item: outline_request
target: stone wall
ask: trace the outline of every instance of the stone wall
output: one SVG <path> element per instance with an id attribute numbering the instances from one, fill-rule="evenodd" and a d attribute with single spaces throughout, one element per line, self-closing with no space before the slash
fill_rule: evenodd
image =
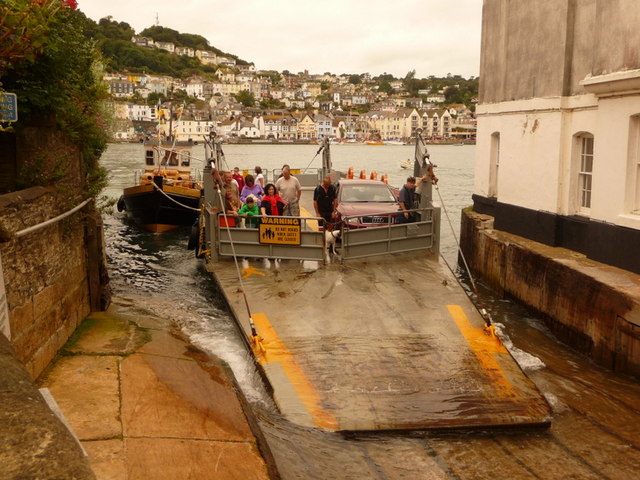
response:
<path id="1" fill-rule="evenodd" d="M 493 217 L 477 213 L 469 209 L 462 211 L 461 237 L 461 247 L 471 269 L 485 279 L 493 288 L 506 293 L 541 313 L 553 331 L 559 338 L 588 356 L 598 363 L 614 370 L 640 377 L 640 278 L 633 273 L 590 260 L 580 254 L 563 248 L 551 247 L 520 237 L 493 229 Z"/>
<path id="2" fill-rule="evenodd" d="M 64 213 L 55 190 L 41 187 L 33 187 L 28 189 L 0 196 L 0 225 L 7 241 L 0 243 L 0 252 L 3 268 L 11 332 L 11 341 L 17 355 L 33 378 L 37 377 L 47 366 L 81 321 L 91 310 L 101 308 L 101 303 L 100 270 L 94 266 L 102 263 L 102 254 L 96 247 L 96 238 L 102 238 L 99 216 L 91 209 L 91 204 L 69 217 L 37 231 L 18 238 L 11 234 Z"/>

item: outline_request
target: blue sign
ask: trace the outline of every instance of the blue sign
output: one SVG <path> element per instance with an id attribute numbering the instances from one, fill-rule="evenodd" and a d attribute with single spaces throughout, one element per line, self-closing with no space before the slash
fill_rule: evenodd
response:
<path id="1" fill-rule="evenodd" d="M 0 122 L 16 122 L 18 119 L 17 96 L 13 93 L 0 93 Z"/>

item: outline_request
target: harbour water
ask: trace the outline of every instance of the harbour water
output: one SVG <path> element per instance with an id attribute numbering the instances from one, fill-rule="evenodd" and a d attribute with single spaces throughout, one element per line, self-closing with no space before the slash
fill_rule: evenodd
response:
<path id="1" fill-rule="evenodd" d="M 203 266 L 186 247 L 187 231 L 151 235 L 128 223 L 118 212 L 104 215 L 110 273 L 115 294 L 138 300 L 137 305 L 177 323 L 195 345 L 223 359 L 229 364 L 254 411 L 283 479 L 406 479 L 453 478 L 457 479 L 572 478 L 633 479 L 640 470 L 640 386 L 636 380 L 616 375 L 595 365 L 555 340 L 539 318 L 509 300 L 495 295 L 480 285 L 483 302 L 491 312 L 503 339 L 522 368 L 536 384 L 553 407 L 554 415 L 551 428 L 545 431 L 365 434 L 346 436 L 296 426 L 283 419 L 273 407 L 234 324 Z M 430 146 L 431 159 L 438 167 L 440 200 L 436 191 L 436 201 L 444 206 L 456 231 L 459 225 L 460 209 L 471 204 L 474 146 Z M 335 168 L 344 171 L 349 167 L 388 174 L 390 183 L 400 187 L 409 172 L 399 167 L 399 161 L 412 157 L 413 147 L 406 146 L 334 145 L 331 150 Z M 288 163 L 294 168 L 316 168 L 321 164 L 314 145 L 229 145 L 224 148 L 229 165 L 252 169 L 256 164 L 270 170 Z M 133 180 L 133 171 L 142 165 L 142 146 L 135 144 L 113 144 L 103 156 L 102 161 L 111 174 L 107 195 L 116 199 Z M 457 246 L 443 211 L 441 252 L 449 264 L 455 264 Z M 203 157 L 204 151 L 197 146 L 195 155 Z"/>

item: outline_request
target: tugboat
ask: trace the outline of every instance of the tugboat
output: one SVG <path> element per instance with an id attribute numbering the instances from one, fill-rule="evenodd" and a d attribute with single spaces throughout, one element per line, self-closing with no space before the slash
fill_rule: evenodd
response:
<path id="1" fill-rule="evenodd" d="M 118 211 L 126 211 L 128 217 L 144 229 L 155 233 L 173 230 L 181 227 L 193 225 L 198 215 L 202 184 L 191 174 L 191 150 L 194 142 L 159 141 L 155 140 L 144 143 L 144 169 L 136 172 L 135 185 L 125 188 L 117 204 Z"/>

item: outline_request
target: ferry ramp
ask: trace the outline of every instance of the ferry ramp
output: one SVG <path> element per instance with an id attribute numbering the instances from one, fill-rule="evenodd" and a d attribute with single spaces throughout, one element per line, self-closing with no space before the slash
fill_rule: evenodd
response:
<path id="1" fill-rule="evenodd" d="M 339 431 L 353 431 L 462 428 L 529 425 L 547 425 L 550 420 L 550 407 L 498 339 L 485 332 L 483 319 L 451 273 L 434 254 L 410 252 L 348 261 L 344 264 L 289 260 L 246 260 L 241 263 L 244 288 L 257 332 L 263 340 L 252 349 L 272 388 L 275 402 L 285 418 L 300 425 Z M 234 262 L 228 258 L 207 264 L 239 324 L 250 339 L 251 334 L 248 314 Z"/>
<path id="2" fill-rule="evenodd" d="M 411 224 L 374 227 L 344 232 L 338 256 L 327 257 L 324 235 L 313 221 L 312 184 L 302 186 L 300 228 L 286 224 L 275 226 L 278 217 L 267 217 L 259 229 L 221 227 L 220 215 L 222 198 L 209 174 L 205 172 L 205 209 L 200 221 L 204 226 L 208 259 L 207 265 L 252 348 L 253 353 L 273 391 L 274 400 L 284 417 L 295 424 L 335 431 L 365 431 L 549 425 L 551 408 L 532 382 L 526 376 L 498 338 L 486 332 L 484 320 L 449 269 L 438 257 L 439 211 L 431 202 L 431 185 L 424 181 L 417 210 L 418 221 Z M 415 174 L 428 175 L 431 167 L 416 148 Z M 327 146 L 323 151 L 324 172 L 332 169 Z M 283 241 L 275 244 L 271 234 L 278 231 Z M 298 244 L 286 245 L 289 234 Z M 254 341 L 254 329 L 260 340 Z"/>

